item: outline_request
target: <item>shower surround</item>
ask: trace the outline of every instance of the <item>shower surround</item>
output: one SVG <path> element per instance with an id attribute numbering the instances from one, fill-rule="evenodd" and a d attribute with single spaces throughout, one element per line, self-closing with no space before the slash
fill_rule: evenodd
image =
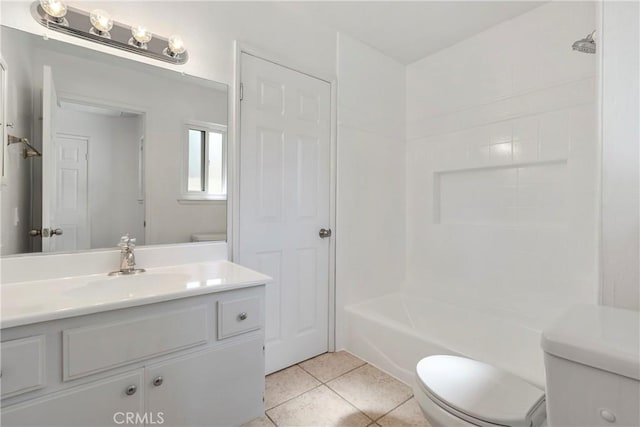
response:
<path id="1" fill-rule="evenodd" d="M 346 306 L 347 349 L 407 381 L 419 358 L 435 353 L 459 354 L 495 364 L 542 386 L 542 352 L 538 346 L 540 330 L 570 305 L 597 302 L 597 241 L 599 158 L 597 73 L 599 56 L 572 51 L 572 42 L 596 29 L 596 2 L 552 2 L 498 25 L 406 67 L 406 280 L 388 295 Z M 399 338 L 385 342 L 386 335 Z M 423 302 L 422 314 L 417 304 Z"/>

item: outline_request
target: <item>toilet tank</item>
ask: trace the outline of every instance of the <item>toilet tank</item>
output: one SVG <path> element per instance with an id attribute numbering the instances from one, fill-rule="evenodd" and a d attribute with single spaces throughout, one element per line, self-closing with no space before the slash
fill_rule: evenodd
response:
<path id="1" fill-rule="evenodd" d="M 542 337 L 546 375 L 546 384 L 548 425 L 552 427 L 579 426 L 640 426 L 640 312 L 603 306 L 576 306 L 543 332 Z"/>

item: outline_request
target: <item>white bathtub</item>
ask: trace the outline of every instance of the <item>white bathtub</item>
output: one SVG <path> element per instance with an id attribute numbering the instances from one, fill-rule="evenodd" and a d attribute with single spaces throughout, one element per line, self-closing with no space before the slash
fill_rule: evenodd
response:
<path id="1" fill-rule="evenodd" d="M 413 384 L 415 366 L 420 359 L 429 355 L 440 354 L 460 355 L 486 362 L 511 372 L 544 389 L 544 372 L 543 355 L 540 345 L 540 331 L 529 325 L 515 314 L 483 312 L 430 299 L 424 299 L 402 294 L 392 294 L 346 307 L 347 349 L 362 358 L 393 375 L 408 384 Z"/>

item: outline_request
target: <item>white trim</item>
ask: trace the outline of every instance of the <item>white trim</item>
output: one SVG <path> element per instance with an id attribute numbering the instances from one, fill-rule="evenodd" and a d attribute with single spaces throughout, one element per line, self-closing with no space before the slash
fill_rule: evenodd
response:
<path id="1" fill-rule="evenodd" d="M 145 106 L 135 105 L 122 102 L 115 100 L 111 100 L 96 98 L 64 91 L 57 91 L 57 96 L 58 102 L 63 101 L 82 105 L 100 107 L 107 107 L 119 111 L 141 115 L 143 114 L 147 114 L 150 108 Z"/>
<path id="2" fill-rule="evenodd" d="M 192 198 L 194 199 L 186 198 L 181 198 L 176 200 L 179 204 L 188 205 L 219 205 L 226 204 L 228 200 L 219 198 L 217 199 L 211 198 L 213 199 Z"/>
<path id="3" fill-rule="evenodd" d="M 234 44 L 234 73 L 232 87 L 230 128 L 232 129 L 230 154 L 232 158 L 229 164 L 228 176 L 232 176 L 232 190 L 228 192 L 228 198 L 232 202 L 228 204 L 227 237 L 231 232 L 231 240 L 228 240 L 231 261 L 237 260 L 239 255 L 239 232 L 232 232 L 239 229 L 239 197 L 235 197 L 239 192 L 240 179 L 239 174 L 239 158 L 241 113 L 240 107 L 241 61 L 242 53 L 247 54 L 326 82 L 330 85 L 331 93 L 331 105 L 330 118 L 331 122 L 330 201 L 330 214 L 329 227 L 334 233 L 329 242 L 329 269 L 328 338 L 328 350 L 331 352 L 336 350 L 336 225 L 337 199 L 337 76 L 325 74 L 302 66 L 290 58 L 283 58 L 266 51 L 236 40 Z"/>
<path id="4" fill-rule="evenodd" d="M 0 152 L 0 187 L 3 187 L 7 185 L 5 174 L 5 156 L 7 136 L 7 110 L 8 104 L 7 100 L 8 96 L 8 65 L 0 53 L 0 81 L 2 97 L 1 101 L 2 103 L 2 114 L 0 118 L 1 127 L 0 132 L 1 143 Z"/>
<path id="5" fill-rule="evenodd" d="M 597 47 L 596 51 L 597 59 L 597 78 L 596 82 L 597 114 L 597 122 L 598 150 L 597 174 L 596 193 L 597 194 L 595 210 L 596 214 L 596 244 L 597 252 L 596 256 L 597 300 L 597 304 L 603 305 L 606 298 L 605 293 L 604 277 L 603 236 L 602 208 L 603 194 L 603 169 L 604 147 L 603 140 L 604 134 L 603 117 L 603 98 L 604 76 L 603 70 L 604 26 L 604 12 L 603 1 L 596 2 L 596 39 Z"/>

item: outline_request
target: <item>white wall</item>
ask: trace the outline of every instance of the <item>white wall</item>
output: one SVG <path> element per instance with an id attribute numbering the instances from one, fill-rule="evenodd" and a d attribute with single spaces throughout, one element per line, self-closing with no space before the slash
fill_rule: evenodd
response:
<path id="1" fill-rule="evenodd" d="M 325 28 L 301 14 L 291 13 L 286 6 L 278 2 L 194 1 L 117 1 L 106 2 L 77 0 L 66 3 L 84 10 L 101 8 L 111 13 L 114 20 L 132 25 L 138 23 L 144 24 L 153 32 L 167 37 L 176 33 L 182 35 L 190 54 L 189 62 L 182 66 L 176 66 L 99 45 L 47 30 L 32 18 L 29 10 L 30 0 L 2 1 L 2 24 L 36 34 L 47 34 L 49 38 L 56 39 L 144 62 L 229 84 L 233 82 L 234 54 L 234 40 L 243 41 L 285 59 L 292 59 L 296 65 L 321 73 L 331 75 L 335 73 L 336 32 Z"/>
<path id="2" fill-rule="evenodd" d="M 596 90 L 596 56 L 571 51 L 571 43 L 591 32 L 596 26 L 595 3 L 552 2 L 506 22 L 408 66 L 406 79 L 407 193 L 407 288 L 410 292 L 492 312 L 508 311 L 520 317 L 524 323 L 538 329 L 571 304 L 596 302 L 598 277 L 597 260 L 598 149 Z"/>
<path id="3" fill-rule="evenodd" d="M 118 243 L 119 237 L 126 233 L 137 238 L 137 244 L 144 244 L 144 205 L 138 201 L 138 151 L 142 116 L 132 117 L 116 117 L 99 114 L 83 112 L 59 108 L 56 117 L 57 133 L 86 137 L 88 141 L 88 190 L 90 246 L 83 249 L 113 247 Z"/>
<path id="4" fill-rule="evenodd" d="M 606 1 L 603 5 L 603 24 L 602 41 L 603 59 L 602 118 L 603 122 L 602 197 L 602 279 L 603 286 L 602 299 L 604 304 L 640 310 L 640 188 L 639 184 L 640 110 L 640 51 L 638 44 L 640 37 L 640 2 L 628 2 Z"/>
<path id="5" fill-rule="evenodd" d="M 40 158 L 24 159 L 22 155 L 25 147 L 21 144 L 16 144 L 5 148 L 5 176 L 3 185 L 0 189 L 1 202 L 0 225 L 1 244 L 0 253 L 6 255 L 30 251 L 31 242 L 27 232 L 32 228 L 30 200 L 32 164 L 42 161 Z M 7 134 L 19 137 L 25 137 L 33 141 L 32 127 L 33 95 L 31 86 L 32 66 L 30 57 L 22 54 L 19 47 L 6 42 L 2 47 L 2 56 L 8 64 L 7 81 L 7 123 L 14 123 L 14 128 L 6 128 Z M 2 141 L 3 150 L 6 142 Z"/>
<path id="6" fill-rule="evenodd" d="M 346 305 L 395 291 L 403 284 L 405 273 L 405 233 L 404 116 L 404 66 L 344 34 L 340 34 L 338 41 L 338 59 L 337 72 L 339 81 L 338 96 L 338 189 L 336 233 L 337 257 L 336 274 L 337 280 L 337 324 L 343 326 L 345 320 L 342 308 Z M 337 343 L 338 349 L 345 345 L 342 327 L 338 331 Z"/>

